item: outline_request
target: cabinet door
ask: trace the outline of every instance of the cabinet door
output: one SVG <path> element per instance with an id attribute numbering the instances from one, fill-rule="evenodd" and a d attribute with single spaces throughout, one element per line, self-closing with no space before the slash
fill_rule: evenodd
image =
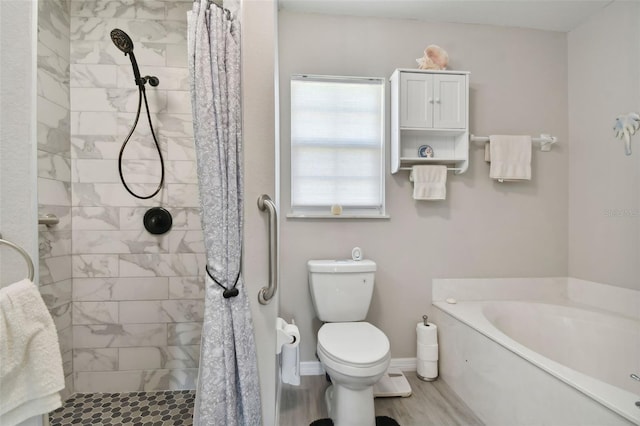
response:
<path id="1" fill-rule="evenodd" d="M 434 105 L 433 116 L 433 128 L 450 128 L 452 129 L 466 128 L 467 101 L 466 92 L 466 76 L 462 75 L 442 74 L 434 75 L 433 92 Z"/>
<path id="2" fill-rule="evenodd" d="M 427 74 L 411 73 L 403 72 L 400 76 L 400 127 L 423 128 L 433 128 L 433 75 Z"/>

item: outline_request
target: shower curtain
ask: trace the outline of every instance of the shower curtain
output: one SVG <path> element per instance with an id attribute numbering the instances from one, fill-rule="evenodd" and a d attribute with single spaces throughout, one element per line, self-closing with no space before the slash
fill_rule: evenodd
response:
<path id="1" fill-rule="evenodd" d="M 231 426 L 238 425 L 255 426 L 261 424 L 261 406 L 256 351 L 250 309 L 241 273 L 241 264 L 243 217 L 243 178 L 242 165 L 240 75 L 240 27 L 237 18 L 227 10 L 206 0 L 196 0 L 188 17 L 188 50 L 194 130 L 202 221 L 207 259 L 205 305 L 199 374 L 194 411 L 194 426 L 224 425 Z"/>

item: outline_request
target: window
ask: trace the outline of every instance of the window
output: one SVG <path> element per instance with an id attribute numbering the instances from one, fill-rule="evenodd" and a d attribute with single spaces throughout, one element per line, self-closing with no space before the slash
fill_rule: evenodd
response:
<path id="1" fill-rule="evenodd" d="M 379 78 L 359 78 L 304 75 L 291 77 L 291 194 L 292 216 L 328 216 L 341 210 L 343 216 L 384 216 L 384 80 Z"/>

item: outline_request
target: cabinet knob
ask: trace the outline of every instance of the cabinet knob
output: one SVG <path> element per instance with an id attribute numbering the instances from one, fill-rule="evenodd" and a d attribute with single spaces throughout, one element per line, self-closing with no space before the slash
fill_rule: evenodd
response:
<path id="1" fill-rule="evenodd" d="M 441 98 L 437 98 L 436 97 L 435 102 L 439 104 L 441 102 L 440 99 Z"/>
<path id="2" fill-rule="evenodd" d="M 429 103 L 433 104 L 434 102 L 433 98 L 429 97 L 428 100 Z"/>

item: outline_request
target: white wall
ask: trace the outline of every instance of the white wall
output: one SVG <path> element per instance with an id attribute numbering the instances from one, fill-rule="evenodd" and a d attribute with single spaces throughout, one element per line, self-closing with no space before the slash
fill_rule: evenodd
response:
<path id="1" fill-rule="evenodd" d="M 36 23 L 37 10 L 35 1 L 25 0 L 0 1 L 0 191 L 0 232 L 3 236 L 24 248 L 30 255 L 37 269 L 37 255 L 36 160 L 35 140 L 36 136 L 36 76 Z M 7 247 L 1 247 L 0 252 L 0 287 L 26 277 L 27 268 L 21 256 Z"/>
<path id="2" fill-rule="evenodd" d="M 395 68 L 416 68 L 415 58 L 421 57 L 426 46 L 434 42 L 449 51 L 451 69 L 471 71 L 470 124 L 472 134 L 483 135 L 502 133 L 527 134 L 553 133 L 561 142 L 549 153 L 534 151 L 533 156 L 533 181 L 526 183 L 495 183 L 488 179 L 488 166 L 483 160 L 483 149 L 477 145 L 470 147 L 470 169 L 463 175 L 448 174 L 448 200 L 440 202 L 416 202 L 411 197 L 412 189 L 406 171 L 387 177 L 386 200 L 391 220 L 309 220 L 283 219 L 281 231 L 281 315 L 287 320 L 294 316 L 302 334 L 302 361 L 315 360 L 316 332 L 319 326 L 308 291 L 306 264 L 308 259 L 349 257 L 352 247 L 361 246 L 367 258 L 377 261 L 376 286 L 368 320 L 381 328 L 390 339 L 393 357 L 415 357 L 415 324 L 430 310 L 432 278 L 460 277 L 567 276 L 568 160 L 567 133 L 567 48 L 565 33 L 474 25 L 428 23 L 410 20 L 344 17 L 291 13 L 283 10 L 279 15 L 282 183 L 282 214 L 286 213 L 290 202 L 289 76 L 296 73 L 375 76 L 388 78 Z"/>
<path id="3" fill-rule="evenodd" d="M 569 130 L 570 134 L 569 219 L 569 273 L 572 277 L 640 290 L 640 135 L 636 134 L 632 142 L 633 155 L 624 156 L 623 142 L 615 138 L 612 129 L 616 116 L 633 111 L 640 112 L 640 2 L 616 1 L 568 35 L 569 57 Z"/>
<path id="4" fill-rule="evenodd" d="M 15 0 L 11 1 L 0 1 L 0 94 L 0 178 L 0 233 L 6 238 L 21 246 L 30 254 L 37 272 L 38 262 L 37 220 L 36 111 L 36 64 L 37 6 L 35 1 L 27 0 Z M 0 250 L 0 288 L 26 277 L 26 266 L 20 255 L 3 246 Z M 37 426 L 42 424 L 41 416 L 36 416 L 21 423 L 22 426 Z"/>
<path id="5" fill-rule="evenodd" d="M 274 86 L 276 69 L 275 57 L 276 27 L 276 6 L 274 0 L 242 0 L 242 79 L 243 91 L 242 104 L 245 183 L 244 200 L 244 225 L 243 276 L 251 306 L 257 350 L 264 426 L 275 426 L 276 410 L 276 366 L 275 343 L 275 319 L 278 312 L 278 292 L 268 305 L 258 304 L 258 291 L 268 284 L 268 214 L 257 209 L 257 198 L 265 193 L 275 200 L 275 90 Z"/>

